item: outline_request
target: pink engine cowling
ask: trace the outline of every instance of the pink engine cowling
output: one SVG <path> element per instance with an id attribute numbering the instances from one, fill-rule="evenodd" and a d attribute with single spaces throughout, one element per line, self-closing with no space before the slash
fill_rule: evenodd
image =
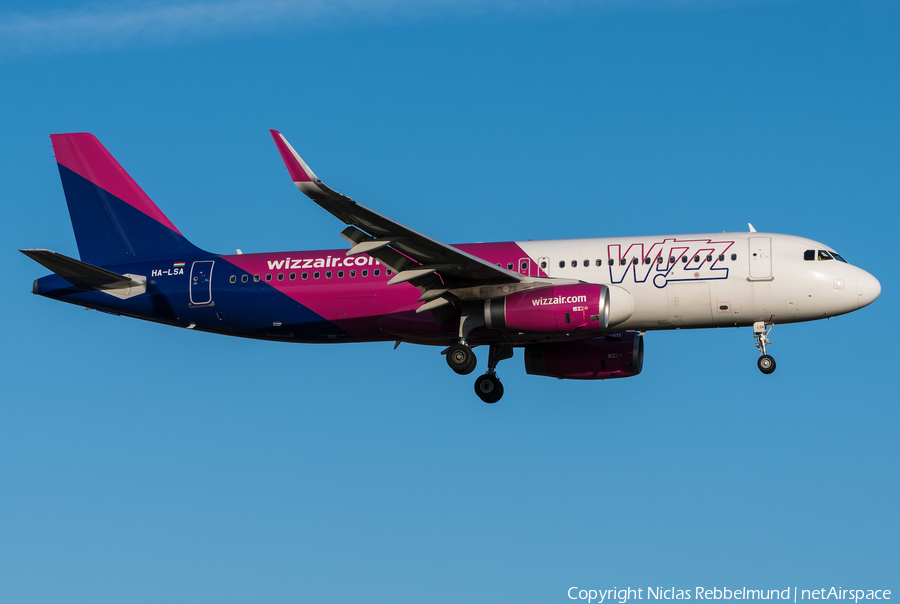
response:
<path id="1" fill-rule="evenodd" d="M 514 293 L 504 297 L 486 300 L 484 304 L 485 325 L 488 329 L 516 331 L 530 333 L 565 333 L 577 331 L 599 331 L 607 328 L 609 323 L 609 289 L 604 285 L 582 283 L 538 288 Z"/>
<path id="2" fill-rule="evenodd" d="M 528 374 L 546 376 L 561 379 L 578 379 L 585 380 L 618 378 L 638 375 L 642 369 L 644 348 L 642 335 L 632 332 L 628 332 L 579 341 L 533 345 L 525 347 L 525 367 Z"/>

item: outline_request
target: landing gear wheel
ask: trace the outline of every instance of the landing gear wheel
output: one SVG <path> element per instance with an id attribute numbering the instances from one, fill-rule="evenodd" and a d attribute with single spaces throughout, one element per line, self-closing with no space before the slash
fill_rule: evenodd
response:
<path id="1" fill-rule="evenodd" d="M 776 370 L 776 364 L 774 358 L 768 354 L 760 356 L 758 360 L 758 367 L 763 374 L 770 374 Z"/>
<path id="2" fill-rule="evenodd" d="M 496 403 L 502 398 L 504 391 L 502 384 L 496 376 L 492 374 L 484 374 L 477 379 L 475 383 L 475 391 L 479 398 L 484 402 L 490 404 Z"/>
<path id="3" fill-rule="evenodd" d="M 466 375 L 472 372 L 475 368 L 477 364 L 477 359 L 471 348 L 463 344 L 454 344 L 447 349 L 446 356 L 447 363 L 454 372 L 461 375 Z"/>

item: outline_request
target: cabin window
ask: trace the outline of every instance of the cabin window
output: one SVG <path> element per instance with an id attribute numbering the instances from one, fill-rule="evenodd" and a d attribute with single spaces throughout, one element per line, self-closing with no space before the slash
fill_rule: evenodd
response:
<path id="1" fill-rule="evenodd" d="M 507 263 L 507 270 L 512 270 L 513 268 L 513 263 Z"/>
<path id="2" fill-rule="evenodd" d="M 832 260 L 833 258 L 829 252 L 825 250 L 818 250 L 818 254 L 817 259 L 821 261 L 828 260 Z"/>
<path id="3" fill-rule="evenodd" d="M 328 280 L 329 279 L 332 277 L 332 271 L 326 271 L 325 276 Z"/>
<path id="4" fill-rule="evenodd" d="M 720 254 L 718 257 L 719 262 L 720 261 L 724 261 L 725 260 L 725 256 L 724 254 Z"/>
<path id="5" fill-rule="evenodd" d="M 803 257 L 805 261 L 814 261 L 816 258 L 816 254 L 815 250 L 806 250 Z"/>
<path id="6" fill-rule="evenodd" d="M 380 269 L 375 269 L 374 272 L 374 276 L 377 277 L 380 275 Z"/>
<path id="7" fill-rule="evenodd" d="M 296 280 L 296 273 L 292 272 L 289 276 L 290 280 Z"/>
<path id="8" fill-rule="evenodd" d="M 356 272 L 355 270 L 351 270 L 349 273 L 349 275 L 352 279 L 353 278 L 356 276 Z"/>
<path id="9" fill-rule="evenodd" d="M 242 283 L 247 283 L 249 279 L 248 275 L 247 274 L 243 274 L 241 278 Z"/>
<path id="10" fill-rule="evenodd" d="M 368 273 L 368 270 L 364 269 L 361 274 L 362 277 L 367 277 Z"/>
<path id="11" fill-rule="evenodd" d="M 700 260 L 700 255 L 695 255 L 694 260 L 694 262 L 699 262 Z"/>
<path id="12" fill-rule="evenodd" d="M 669 264 L 674 264 L 675 262 L 676 261 L 674 256 L 670 256 L 669 259 Z"/>
<path id="13" fill-rule="evenodd" d="M 540 264 L 541 269 L 546 269 L 547 267 L 547 263 L 546 261 L 542 261 Z"/>
<path id="14" fill-rule="evenodd" d="M 683 255 L 681 258 L 681 262 L 683 263 L 687 263 L 687 259 L 688 260 L 686 255 Z"/>
<path id="15" fill-rule="evenodd" d="M 566 267 L 565 266 L 565 261 L 560 261 L 559 263 L 559 267 L 562 268 Z"/>
<path id="16" fill-rule="evenodd" d="M 236 283 L 236 277 L 235 275 L 231 275 L 229 279 L 230 283 Z"/>
<path id="17" fill-rule="evenodd" d="M 638 258 L 634 257 L 633 259 L 632 257 L 632 263 L 633 265 L 637 265 L 638 263 Z"/>
<path id="18" fill-rule="evenodd" d="M 253 278 L 254 282 L 259 282 L 260 280 L 260 275 L 258 274 L 254 274 Z"/>
<path id="19" fill-rule="evenodd" d="M 386 271 L 386 275 L 389 276 L 392 274 L 392 270 L 391 269 L 387 269 Z"/>
<path id="20" fill-rule="evenodd" d="M 627 264 L 627 260 L 624 258 L 620 258 L 620 264 L 621 266 L 625 266 Z"/>
<path id="21" fill-rule="evenodd" d="M 613 266 L 614 264 L 614 259 L 610 258 L 609 260 L 608 258 L 608 266 Z"/>
<path id="22" fill-rule="evenodd" d="M 307 280 L 308 278 L 308 274 L 307 272 L 303 272 L 302 274 L 301 272 L 301 279 L 303 280 Z"/>
<path id="23" fill-rule="evenodd" d="M 736 253 L 732 253 L 731 256 L 731 260 L 733 261 L 737 260 L 737 255 Z"/>
<path id="24" fill-rule="evenodd" d="M 321 272 L 318 271 L 314 272 L 313 277 L 315 279 L 319 279 L 320 277 L 320 273 Z"/>
<path id="25" fill-rule="evenodd" d="M 279 273 L 277 276 L 278 281 L 283 281 L 284 279 L 284 275 L 283 273 Z"/>
<path id="26" fill-rule="evenodd" d="M 576 268 L 577 266 L 577 262 L 576 260 L 572 260 L 571 263 L 572 268 Z"/>
<path id="27" fill-rule="evenodd" d="M 597 267 L 602 267 L 603 265 L 603 260 L 601 259 L 597 259 L 595 263 Z"/>
<path id="28" fill-rule="evenodd" d="M 663 258 L 662 256 L 658 256 L 656 260 L 657 264 L 660 265 L 663 263 Z"/>
<path id="29" fill-rule="evenodd" d="M 272 280 L 272 274 L 266 274 L 265 279 L 268 283 L 269 282 Z"/>
<path id="30" fill-rule="evenodd" d="M 528 263 L 527 261 L 521 263 L 520 268 L 521 271 L 526 271 L 528 268 Z"/>
<path id="31" fill-rule="evenodd" d="M 587 259 L 586 258 L 583 262 L 583 266 L 587 268 L 588 267 L 590 266 L 590 261 Z"/>
<path id="32" fill-rule="evenodd" d="M 647 265 L 651 264 L 651 258 L 649 257 L 645 257 L 644 262 L 644 264 L 648 264 Z"/>
<path id="33" fill-rule="evenodd" d="M 337 274 L 338 278 L 343 278 L 344 274 L 344 271 L 340 270 Z"/>

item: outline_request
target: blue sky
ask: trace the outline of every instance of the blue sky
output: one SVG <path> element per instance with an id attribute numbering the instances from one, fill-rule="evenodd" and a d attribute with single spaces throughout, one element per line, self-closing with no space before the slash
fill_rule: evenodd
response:
<path id="1" fill-rule="evenodd" d="M 567 602 L 567 588 L 628 586 L 900 589 L 898 405 L 895 250 L 900 189 L 900 10 L 894 2 L 703 2 L 699 1 L 433 2 L 28 3 L 12 0 L 0 10 L 2 240 L 6 247 L 0 380 L 0 595 L 8 602 Z M 762 376 L 749 329 L 647 334 L 644 373 L 631 379 L 586 384 L 525 376 L 521 351 L 498 368 L 507 393 L 499 405 L 485 406 L 473 395 L 471 379 L 453 375 L 435 349 L 405 345 L 304 346 L 231 339 L 102 315 L 32 296 L 30 283 L 45 271 L 15 250 L 39 246 L 77 256 L 48 134 L 93 131 L 187 237 L 212 252 L 341 248 L 341 224 L 295 191 L 266 129 L 279 128 L 327 184 L 407 225 L 449 242 L 744 230 L 747 226 L 822 240 L 882 281 L 882 297 L 868 309 L 831 320 L 773 329 L 774 375 Z"/>

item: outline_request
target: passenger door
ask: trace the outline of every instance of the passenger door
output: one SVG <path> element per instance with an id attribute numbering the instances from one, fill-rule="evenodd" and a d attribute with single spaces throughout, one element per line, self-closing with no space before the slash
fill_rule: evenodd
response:
<path id="1" fill-rule="evenodd" d="M 749 240 L 749 276 L 751 280 L 771 280 L 772 274 L 771 251 L 771 238 L 767 237 L 751 237 Z"/>
<path id="2" fill-rule="evenodd" d="M 214 265 L 214 261 L 196 261 L 192 263 L 190 278 L 190 304 L 193 306 L 201 306 L 212 305 L 211 277 Z"/>

